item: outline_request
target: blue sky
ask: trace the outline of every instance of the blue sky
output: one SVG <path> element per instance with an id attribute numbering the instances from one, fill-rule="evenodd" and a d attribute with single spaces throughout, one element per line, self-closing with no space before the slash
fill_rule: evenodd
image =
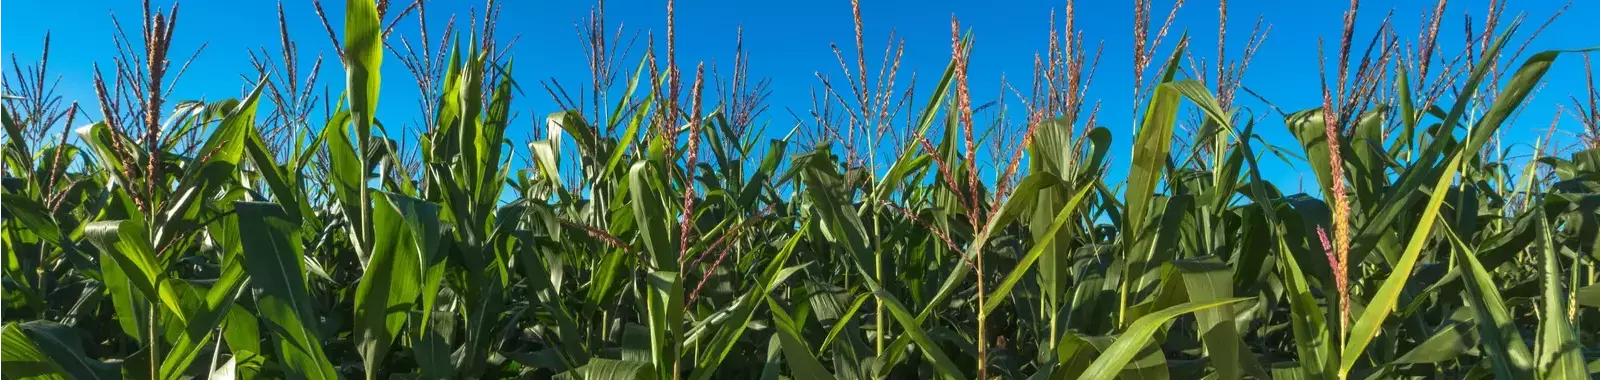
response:
<path id="1" fill-rule="evenodd" d="M 849 1 L 783 1 L 679 0 L 677 9 L 678 57 L 687 70 L 700 60 L 731 67 L 736 28 L 743 26 L 752 75 L 772 79 L 769 118 L 774 135 L 787 132 L 793 121 L 784 107 L 803 112 L 810 107 L 810 89 L 818 83 L 815 72 L 839 76 L 839 68 L 828 43 L 854 48 Z M 917 70 L 922 99 L 949 59 L 949 21 L 952 13 L 977 35 L 969 79 L 977 103 L 996 99 L 1002 74 L 1019 88 L 1027 88 L 1035 53 L 1046 48 L 1051 10 L 1062 11 L 1065 1 L 948 1 L 870 0 L 863 2 L 869 70 L 873 72 L 891 29 L 906 40 L 901 79 Z M 1337 40 L 1344 1 L 1307 1 L 1233 0 L 1229 12 L 1230 51 L 1238 52 L 1258 15 L 1272 28 L 1245 78 L 1245 84 L 1285 109 L 1303 109 L 1319 105 L 1316 37 Z M 0 16 L 0 50 L 26 64 L 38 55 L 45 30 L 53 32 L 52 72 L 62 75 L 61 95 L 92 105 L 91 62 L 109 65 L 114 54 L 109 13 L 114 11 L 126 26 L 137 27 L 139 8 L 137 0 L 7 1 Z M 246 49 L 278 49 L 276 8 L 272 1 L 192 1 L 183 1 L 173 57 L 185 57 L 203 42 L 210 42 L 174 92 L 178 99 L 238 97 L 251 68 Z M 521 116 L 508 136 L 522 136 L 556 106 L 534 83 L 554 76 L 571 90 L 588 81 L 588 71 L 573 24 L 587 14 L 592 1 L 505 0 L 497 34 L 503 39 L 521 35 L 512 52 L 516 59 L 516 76 L 526 90 L 515 106 Z M 1129 1 L 1079 1 L 1076 24 L 1090 43 L 1103 42 L 1105 47 L 1089 98 L 1103 102 L 1100 121 L 1114 132 L 1113 173 L 1124 171 L 1131 134 L 1131 50 L 1132 8 Z M 1544 134 L 1558 102 L 1565 103 L 1568 95 L 1581 93 L 1582 60 L 1574 54 L 1560 58 L 1524 114 L 1506 129 L 1507 142 L 1528 142 Z M 320 51 L 326 59 L 320 79 L 337 93 L 344 77 L 309 0 L 285 1 L 290 31 L 307 66 Z M 1600 2 L 1579 0 L 1529 48 L 1525 56 L 1541 50 L 1583 48 L 1600 45 L 1600 38 L 1585 21 L 1600 17 Z M 624 68 L 631 71 L 642 51 L 645 31 L 656 31 L 658 47 L 664 35 L 664 1 L 607 1 L 609 27 L 623 25 L 629 34 L 640 31 L 639 42 Z M 379 117 L 389 120 L 414 118 L 417 93 L 407 74 L 392 55 L 385 60 Z M 1213 60 L 1218 12 L 1214 1 L 1191 0 L 1181 9 L 1172 35 L 1191 30 L 1197 59 Z M 1394 22 L 1403 37 L 1414 36 L 1421 15 L 1433 1 L 1365 1 L 1356 36 L 1364 41 L 1388 10 L 1394 9 Z M 1481 19 L 1488 0 L 1454 1 L 1447 10 L 1442 48 L 1453 53 L 1462 43 L 1462 14 L 1470 12 Z M 1566 2 L 1560 0 L 1511 1 L 1513 12 L 1526 12 L 1532 20 L 1518 33 L 1524 37 Z M 429 7 L 431 21 L 441 28 L 445 14 L 455 13 L 463 24 L 469 9 L 484 3 L 435 0 Z M 1289 192 L 1299 191 L 1300 176 L 1295 168 L 1270 160 L 1263 162 L 1271 180 Z M 1270 117 L 1256 130 L 1276 145 L 1295 146 L 1278 117 Z M 342 1 L 327 0 L 330 20 L 342 21 Z M 1261 115 L 1271 110 L 1241 94 L 1241 104 Z M 416 35 L 415 21 L 405 21 L 396 34 Z M 1163 18 L 1171 1 L 1156 1 L 1154 17 Z M 1561 128 L 1576 132 L 1578 124 L 1569 118 Z M 156 0 L 154 5 L 169 9 L 171 2 Z M 1169 53 L 1171 39 L 1156 55 Z M 13 62 L 3 62 L 8 74 Z"/>

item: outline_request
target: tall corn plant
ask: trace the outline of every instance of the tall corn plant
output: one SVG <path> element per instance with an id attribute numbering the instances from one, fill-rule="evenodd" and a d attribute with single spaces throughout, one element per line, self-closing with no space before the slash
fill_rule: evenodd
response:
<path id="1" fill-rule="evenodd" d="M 452 41 L 428 106 L 432 122 L 416 137 L 385 128 L 376 109 L 386 15 L 425 14 L 424 4 L 391 13 L 381 2 L 349 0 L 342 42 L 347 88 L 318 133 L 303 135 L 281 161 L 255 128 L 262 85 L 239 100 L 175 103 L 166 134 L 131 136 L 112 119 L 76 129 L 82 142 L 35 148 L 25 134 L 42 118 L 8 106 L 4 111 L 6 298 L 7 322 L 2 332 L 6 378 L 176 378 L 229 375 L 247 378 L 952 378 L 1368 378 L 1417 377 L 1580 378 L 1590 374 L 1596 255 L 1595 149 L 1521 162 L 1520 178 L 1493 142 L 1561 52 L 1537 53 L 1518 65 L 1496 65 L 1517 24 L 1487 27 L 1459 86 L 1443 86 L 1416 63 L 1380 59 L 1394 42 L 1380 37 L 1378 64 L 1333 82 L 1324 105 L 1282 117 L 1299 150 L 1267 145 L 1257 131 L 1277 126 L 1231 100 L 1239 81 L 1184 65 L 1186 38 L 1157 61 L 1155 45 L 1138 45 L 1142 64 L 1160 62 L 1138 107 L 1129 172 L 1108 174 L 1114 130 L 1082 115 L 1086 60 L 1080 34 L 1068 33 L 1045 57 L 1025 121 L 984 132 L 966 80 L 973 35 L 955 34 L 951 61 L 879 173 L 876 140 L 863 161 L 853 139 L 806 147 L 751 136 L 739 107 L 701 103 L 702 70 L 683 96 L 670 42 L 663 68 L 649 51 L 608 104 L 605 117 L 568 109 L 537 120 L 546 132 L 522 149 L 509 137 L 519 87 L 489 38 Z M 1304 155 L 1319 184 L 1312 194 L 1287 194 L 1259 168 L 1267 156 Z M 976 146 L 993 142 L 997 165 L 989 179 Z M 415 139 L 421 170 L 407 170 L 400 146 Z M 206 136 L 193 155 L 178 153 L 185 134 Z M 1366 97 L 1378 86 L 1391 86 L 1394 100 Z"/>

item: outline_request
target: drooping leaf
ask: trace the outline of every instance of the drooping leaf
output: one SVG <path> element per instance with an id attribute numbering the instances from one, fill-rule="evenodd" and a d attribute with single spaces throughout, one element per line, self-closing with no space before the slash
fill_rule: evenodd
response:
<path id="1" fill-rule="evenodd" d="M 0 346 L 4 349 L 3 364 L 6 377 L 41 379 L 119 379 L 117 366 L 89 358 L 84 351 L 78 335 L 71 327 L 48 321 L 31 321 L 22 323 L 7 323 L 0 334 Z"/>
<path id="2" fill-rule="evenodd" d="M 378 375 L 390 345 L 400 334 L 402 327 L 416 305 L 427 277 L 425 263 L 430 262 L 439 246 L 438 205 L 392 193 L 379 193 L 374 199 L 373 218 L 375 237 L 374 248 L 367 267 L 355 291 L 354 332 L 368 377 Z M 421 310 L 432 311 L 426 307 Z"/>
<path id="3" fill-rule="evenodd" d="M 6 354 L 0 361 L 0 365 L 7 369 L 7 376 L 15 376 L 20 379 L 63 380 L 69 379 L 65 370 L 52 358 L 40 350 L 15 326 L 7 325 L 4 329 L 3 342 L 0 342 L 0 348 L 4 349 Z"/>
<path id="4" fill-rule="evenodd" d="M 1446 235 L 1455 245 L 1456 265 L 1462 268 L 1463 279 L 1467 285 L 1463 296 L 1474 312 L 1478 335 L 1486 349 L 1485 352 L 1497 377 L 1503 379 L 1526 378 L 1533 376 L 1533 357 L 1514 324 L 1496 281 L 1475 255 L 1446 224 Z"/>
<path id="5" fill-rule="evenodd" d="M 1243 340 L 1234 322 L 1236 311 L 1234 305 L 1226 305 L 1195 312 L 1196 321 L 1212 367 L 1216 369 L 1220 379 L 1239 379 L 1247 375 L 1263 379 L 1269 377 L 1250 348 Z M 1181 273 L 1190 302 L 1202 303 L 1226 300 L 1234 297 L 1232 284 L 1233 270 L 1215 258 L 1208 259 L 1197 259 L 1174 261 L 1174 265 Z"/>
<path id="6" fill-rule="evenodd" d="M 1248 298 L 1235 298 L 1226 300 L 1201 303 L 1187 303 L 1167 308 L 1144 316 L 1130 324 L 1127 330 L 1121 333 L 1111 346 L 1103 351 L 1100 357 L 1094 361 L 1084 372 L 1082 379 L 1111 379 L 1116 377 L 1123 369 L 1149 342 L 1156 330 L 1172 319 L 1184 314 L 1243 301 Z"/>
<path id="7" fill-rule="evenodd" d="M 123 221 L 92 222 L 85 230 L 85 236 L 101 250 L 103 263 L 108 259 L 116 264 L 124 276 L 147 298 L 159 300 L 166 310 L 181 319 L 184 314 L 178 292 L 165 284 L 170 279 L 167 275 L 166 268 L 157 256 L 144 227 L 132 221 Z"/>
<path id="8" fill-rule="evenodd" d="M 768 299 L 777 331 L 776 336 L 779 340 L 786 360 L 789 365 L 790 371 L 794 378 L 815 379 L 836 379 L 834 375 L 828 372 L 821 363 L 805 344 L 792 317 L 772 300 Z"/>
<path id="9" fill-rule="evenodd" d="M 289 373 L 311 379 L 334 379 L 338 376 L 323 351 L 322 339 L 314 328 L 317 320 L 306 284 L 298 227 L 289 220 L 287 215 L 276 203 L 248 202 L 237 202 L 235 208 L 241 230 L 251 232 L 241 234 L 246 272 L 252 277 L 252 286 L 259 291 L 256 301 L 257 311 L 273 333 L 274 342 L 281 360 Z"/>

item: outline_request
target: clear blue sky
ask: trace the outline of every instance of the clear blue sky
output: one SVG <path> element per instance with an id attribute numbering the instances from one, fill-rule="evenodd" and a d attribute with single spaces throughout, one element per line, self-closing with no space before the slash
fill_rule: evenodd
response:
<path id="1" fill-rule="evenodd" d="M 679 0 L 677 12 L 679 63 L 691 71 L 695 61 L 720 62 L 725 71 L 731 64 L 736 27 L 743 25 L 753 75 L 772 79 L 771 108 L 765 116 L 773 121 L 772 134 L 787 132 L 793 120 L 783 108 L 807 111 L 816 72 L 840 76 L 829 42 L 851 49 L 853 38 L 849 1 L 783 1 Z M 874 70 L 891 28 L 907 40 L 901 80 L 918 70 L 923 99 L 949 58 L 949 19 L 953 13 L 978 36 L 969 79 L 978 103 L 996 99 L 1002 73 L 1019 88 L 1027 88 L 1035 52 L 1045 50 L 1051 10 L 1062 11 L 1065 1 L 958 1 L 864 0 L 869 70 Z M 52 71 L 62 75 L 61 92 L 68 99 L 93 104 L 91 62 L 109 65 L 114 52 L 109 12 L 114 11 L 126 27 L 137 28 L 139 1 L 59 0 L 51 1 L 6 1 L 1 16 L 0 50 L 26 64 L 38 55 L 45 30 L 53 32 Z M 1302 109 L 1319 105 L 1316 38 L 1336 39 L 1346 1 L 1307 1 L 1233 0 L 1230 13 L 1230 51 L 1238 52 L 1257 16 L 1264 16 L 1272 30 L 1245 79 L 1245 84 L 1286 109 Z M 245 49 L 278 49 L 278 35 L 274 1 L 183 1 L 173 57 L 185 57 L 203 42 L 210 42 L 174 93 L 178 99 L 238 97 L 244 84 L 240 76 L 252 72 Z M 526 89 L 515 107 L 521 115 L 509 136 L 520 137 L 555 106 L 535 83 L 553 76 L 572 89 L 586 83 L 589 74 L 573 24 L 586 15 L 593 2 L 505 0 L 498 35 L 504 40 L 516 35 L 516 76 Z M 1077 5 L 1078 25 L 1090 42 L 1103 41 L 1106 47 L 1089 98 L 1104 102 L 1100 121 L 1114 131 L 1114 173 L 1122 172 L 1129 158 L 1132 18 L 1131 1 L 1080 1 Z M 1581 91 L 1582 59 L 1571 54 L 1560 59 L 1525 114 L 1507 128 L 1507 141 L 1528 142 L 1543 134 L 1558 103 Z M 320 52 L 326 57 L 320 81 L 333 85 L 335 94 L 343 83 L 343 73 L 308 0 L 285 1 L 291 35 L 300 45 L 305 66 Z M 1579 0 L 1524 53 L 1556 48 L 1582 48 L 1600 45 L 1590 21 L 1600 17 L 1600 2 Z M 625 70 L 631 70 L 642 49 L 644 31 L 656 31 L 658 45 L 664 37 L 664 1 L 608 1 L 608 24 L 642 32 Z M 416 89 L 392 55 L 384 62 L 380 113 L 385 120 L 410 119 L 416 114 Z M 1180 11 L 1173 36 L 1186 29 L 1192 32 L 1196 58 L 1210 60 L 1215 51 L 1216 2 L 1192 0 Z M 1370 36 L 1377 21 L 1393 8 L 1396 28 L 1405 37 L 1414 36 L 1420 15 L 1433 1 L 1368 1 L 1363 4 L 1357 37 Z M 1481 20 L 1487 1 L 1453 1 L 1447 12 L 1443 48 L 1452 52 L 1460 47 L 1463 14 L 1469 11 Z M 1512 12 L 1527 12 L 1531 18 L 1520 34 L 1525 36 L 1565 1 L 1511 1 Z M 430 21 L 441 27 L 446 14 L 455 13 L 464 24 L 469 7 L 483 8 L 482 1 L 458 2 L 437 0 L 430 4 Z M 1297 191 L 1298 173 L 1292 168 L 1268 159 L 1269 179 L 1291 192 Z M 1274 145 L 1296 146 L 1277 117 L 1256 128 Z M 343 1 L 327 0 L 330 20 L 341 21 Z M 1241 94 L 1241 103 L 1260 115 L 1271 111 Z M 1171 1 L 1156 1 L 1154 17 L 1163 18 Z M 415 35 L 415 22 L 406 21 L 395 34 Z M 1576 132 L 1578 123 L 1569 119 L 1561 128 Z M 170 9 L 170 1 L 156 0 L 155 5 Z M 391 12 L 398 11 L 406 1 L 396 0 Z M 1158 55 L 1170 51 L 1170 39 Z M 3 62 L 8 74 L 13 62 Z"/>

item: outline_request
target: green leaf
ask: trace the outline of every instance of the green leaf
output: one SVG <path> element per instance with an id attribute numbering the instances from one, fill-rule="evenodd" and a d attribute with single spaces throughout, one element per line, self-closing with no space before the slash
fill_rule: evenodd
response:
<path id="1" fill-rule="evenodd" d="M 591 360 L 586 364 L 571 371 L 557 375 L 555 379 L 588 380 L 639 380 L 656 378 L 656 369 L 646 362 L 628 361 L 596 358 Z"/>
<path id="2" fill-rule="evenodd" d="M 773 300 L 769 298 L 767 301 L 773 317 L 773 321 L 777 329 L 776 335 L 781 343 L 782 351 L 789 366 L 792 377 L 800 379 L 836 379 L 826 369 L 806 345 L 794 320 L 786 311 Z"/>
<path id="3" fill-rule="evenodd" d="M 300 190 L 297 185 L 292 185 L 291 177 L 276 163 L 273 155 L 264 144 L 259 133 L 252 131 L 247 136 L 249 140 L 246 146 L 248 152 L 254 165 L 261 173 L 273 195 L 276 202 L 282 206 L 292 220 L 298 222 L 302 220 L 301 209 L 301 203 L 299 199 Z"/>
<path id="4" fill-rule="evenodd" d="M 888 310 L 907 335 L 918 344 L 919 350 L 943 376 L 950 378 L 963 378 L 961 373 L 921 326 L 921 317 L 913 316 L 908 310 L 893 294 L 882 288 L 863 264 L 860 258 L 871 257 L 867 235 L 858 216 L 839 199 L 832 184 L 839 183 L 838 173 L 822 168 L 813 161 L 811 167 L 803 169 L 802 178 L 806 181 L 805 194 L 809 200 L 815 203 L 815 209 L 822 224 L 822 230 L 828 240 L 841 245 L 857 260 L 850 260 L 855 268 L 862 275 L 861 279 Z"/>
<path id="5" fill-rule="evenodd" d="M 558 243 L 547 238 L 535 236 L 531 231 L 522 230 L 513 233 L 513 237 L 519 239 L 522 243 L 517 251 L 519 263 L 526 275 L 527 286 L 526 290 L 530 300 L 537 300 L 537 306 L 545 311 L 554 322 L 546 325 L 554 328 L 557 335 L 560 350 L 556 351 L 568 367 L 587 361 L 589 357 L 588 352 L 575 337 L 580 336 L 578 325 L 559 297 L 560 274 L 563 263 Z M 609 282 L 614 280 L 597 278 L 596 280 Z M 643 355 L 640 359 L 649 360 L 648 355 Z M 625 356 L 625 360 L 631 359 Z"/>
<path id="6" fill-rule="evenodd" d="M 1131 242 L 1139 241 L 1146 235 L 1143 231 L 1147 214 L 1157 185 L 1161 182 L 1172 141 L 1176 115 L 1180 102 L 1179 92 L 1173 87 L 1165 84 L 1158 86 L 1145 112 L 1142 125 L 1135 139 L 1133 155 L 1125 197 L 1128 202 L 1123 231 L 1131 237 L 1125 239 Z"/>
<path id="7" fill-rule="evenodd" d="M 1243 340 L 1234 322 L 1236 311 L 1232 304 L 1195 312 L 1196 321 L 1212 367 L 1216 368 L 1219 379 L 1239 379 L 1246 375 L 1261 379 L 1270 378 L 1250 348 Z M 1226 300 L 1234 297 L 1232 282 L 1234 275 L 1234 270 L 1214 257 L 1173 261 L 1174 265 L 1181 273 L 1190 302 L 1202 303 Z"/>
<path id="8" fill-rule="evenodd" d="M 256 315 L 246 310 L 243 306 L 236 304 L 227 311 L 222 339 L 231 351 L 239 355 L 245 352 L 256 354 L 261 352 L 261 341 L 259 323 Z"/>
<path id="9" fill-rule="evenodd" d="M 1457 307 L 1448 320 L 1443 322 L 1436 331 L 1424 341 L 1389 364 L 1427 364 L 1444 362 L 1455 359 L 1477 345 L 1476 339 L 1470 331 L 1474 314 L 1474 307 Z"/>
<path id="10" fill-rule="evenodd" d="M 662 200 L 663 190 L 650 171 L 651 161 L 639 161 L 632 165 L 629 175 L 630 202 L 635 220 L 639 223 L 639 234 L 645 243 L 645 248 L 655 260 L 655 265 L 659 267 L 671 263 L 666 268 L 677 268 L 678 251 L 674 246 L 671 233 L 676 215 L 668 215 L 666 205 Z"/>
<path id="11" fill-rule="evenodd" d="M 609 178 L 619 164 L 628 153 L 628 149 L 634 144 L 641 126 L 647 123 L 645 117 L 650 113 L 655 97 L 646 97 L 638 108 L 623 135 L 613 149 L 602 174 L 599 178 L 604 179 Z M 637 83 L 630 83 L 629 93 L 632 93 L 632 88 Z M 624 99 L 619 102 L 619 107 L 628 100 Z M 614 118 L 619 114 L 613 113 Z"/>
<path id="12" fill-rule="evenodd" d="M 770 180 L 786 154 L 788 145 L 784 140 L 770 140 L 766 157 L 762 160 L 750 179 L 738 193 L 737 203 L 742 207 L 753 210 L 757 207 L 757 197 L 763 189 L 770 188 Z"/>
<path id="13" fill-rule="evenodd" d="M 848 321 L 852 321 L 866 301 L 872 298 L 869 294 L 863 294 L 856 297 L 849 307 L 843 312 L 834 318 L 837 322 L 829 329 L 828 333 L 818 349 L 819 352 L 826 352 L 828 348 L 840 335 L 848 327 L 853 325 Z"/>
<path id="14" fill-rule="evenodd" d="M 85 228 L 85 236 L 101 250 L 103 264 L 107 257 L 117 264 L 123 275 L 148 299 L 157 299 L 170 312 L 182 320 L 184 311 L 177 292 L 165 284 L 168 280 L 165 266 L 159 261 L 144 227 L 131 220 L 93 222 Z"/>
<path id="15" fill-rule="evenodd" d="M 235 208 L 241 231 L 251 231 L 241 234 L 246 271 L 251 276 L 253 287 L 259 291 L 256 301 L 257 311 L 272 332 L 282 362 L 290 374 L 312 379 L 336 379 L 337 374 L 323 352 L 322 340 L 314 329 L 316 321 L 312 300 L 306 285 L 298 227 L 289 220 L 287 215 L 278 204 L 259 202 L 236 202 Z"/>
<path id="16" fill-rule="evenodd" d="M 380 82 L 379 70 L 383 57 L 381 23 L 375 2 L 371 0 L 347 0 L 345 13 L 344 54 L 347 78 L 346 88 L 349 92 L 350 112 L 357 129 L 358 141 L 367 141 L 378 101 Z"/>
<path id="17" fill-rule="evenodd" d="M 76 332 L 70 327 L 49 321 L 30 321 L 22 323 L 11 322 L 5 325 L 0 333 L 0 346 L 4 352 L 3 366 L 6 378 L 53 379 L 120 379 L 117 366 L 89 358 L 85 353 Z"/>
<path id="18" fill-rule="evenodd" d="M 858 266 L 858 270 L 863 273 L 863 280 L 889 311 L 891 315 L 909 337 L 917 343 L 919 350 L 943 376 L 947 378 L 960 379 L 964 377 L 960 371 L 920 325 L 920 321 L 899 301 L 889 292 L 865 275 L 866 271 Z"/>
<path id="19" fill-rule="evenodd" d="M 752 285 L 760 287 L 759 291 L 751 293 L 739 300 L 728 319 L 713 338 L 709 347 L 712 353 L 703 358 L 689 378 L 695 380 L 709 379 L 727 356 L 740 343 L 739 339 L 747 330 L 757 308 L 769 297 L 769 293 L 775 289 L 794 273 L 805 266 L 783 267 L 802 239 L 810 224 L 808 220 L 788 241 L 780 250 L 778 254 L 769 261 L 759 280 Z M 825 349 L 827 345 L 825 341 L 820 349 Z"/>
<path id="20" fill-rule="evenodd" d="M 560 184 L 560 140 L 555 138 L 536 141 L 528 143 L 536 167 L 544 178 L 553 183 Z"/>
<path id="21" fill-rule="evenodd" d="M 1092 355 L 1100 353 L 1095 347 L 1078 334 L 1068 333 L 1061 337 L 1054 350 L 1054 360 L 1057 366 L 1048 373 L 1048 379 L 1056 380 L 1075 379 L 1083 373 L 1091 363 Z"/>
<path id="22" fill-rule="evenodd" d="M 107 294 L 112 299 L 112 311 L 118 315 L 127 315 L 131 316 L 148 315 L 147 309 L 155 306 L 155 302 L 148 301 L 132 278 L 141 274 L 128 275 L 124 273 L 113 254 L 105 251 L 101 251 L 99 263 Z M 117 318 L 117 322 L 122 332 L 140 342 L 147 342 L 149 338 L 149 318 Z"/>
<path id="23" fill-rule="evenodd" d="M 19 172 L 30 170 L 31 166 L 28 159 L 28 154 L 32 151 L 27 145 L 28 140 L 23 137 L 25 126 L 15 118 L 12 111 L 0 109 L 0 122 L 3 126 L 7 138 L 4 145 L 6 157 L 6 168 Z M 8 96 L 5 100 L 20 99 L 19 97 Z"/>
<path id="24" fill-rule="evenodd" d="M 69 379 L 66 370 L 50 356 L 41 351 L 31 340 L 22 333 L 16 323 L 10 323 L 3 327 L 3 335 L 0 335 L 0 349 L 4 349 L 5 355 L 0 360 L 0 367 L 4 367 L 8 378 L 14 376 L 19 379 L 64 380 Z"/>
<path id="25" fill-rule="evenodd" d="M 200 287 L 181 282 L 188 296 L 192 294 L 197 297 L 204 296 L 187 308 L 188 322 L 183 328 L 182 336 L 172 345 L 161 366 L 161 372 L 164 379 L 174 380 L 182 377 L 195 360 L 201 356 L 204 347 L 214 339 L 214 330 L 230 318 L 239 318 L 236 313 L 243 314 L 235 304 L 248 279 L 244 269 L 241 238 L 236 218 L 227 218 L 210 226 L 208 231 L 225 250 L 220 274 L 203 295 L 190 293 Z M 259 351 L 254 338 L 247 342 L 241 342 L 236 338 L 230 344 L 230 351 Z M 230 326 L 229 333 L 239 334 L 241 329 Z M 256 326 L 252 318 L 248 327 Z M 256 333 L 250 330 L 252 336 Z"/>
<path id="26" fill-rule="evenodd" d="M 113 179 L 122 184 L 139 183 L 126 175 L 134 173 L 131 165 L 122 159 L 125 155 L 116 147 L 136 144 L 130 138 L 119 131 L 111 129 L 104 122 L 100 122 L 77 128 L 75 132 L 95 154 L 94 155 L 100 166 L 105 169 L 104 179 L 109 180 Z"/>
<path id="27" fill-rule="evenodd" d="M 986 223 L 994 228 L 1008 226 L 1025 212 L 1031 212 L 1036 199 L 1042 190 L 1050 189 L 1062 182 L 1049 173 L 1036 173 L 1028 176 L 1018 183 L 1013 192 L 995 212 L 991 219 Z M 1079 192 L 1086 192 L 1085 188 Z"/>
<path id="28" fill-rule="evenodd" d="M 1430 198 L 1406 247 L 1388 278 L 1384 280 L 1377 292 L 1369 299 L 1363 312 L 1353 325 L 1341 352 L 1343 353 L 1338 373 L 1343 377 L 1349 373 L 1368 346 L 1381 330 L 1383 320 L 1389 316 L 1399 300 L 1400 293 L 1411 276 L 1423 248 L 1428 245 L 1429 237 L 1436 222 L 1445 196 L 1435 196 Z M 1431 194 L 1445 194 L 1461 164 L 1463 156 L 1458 154 L 1450 162 L 1432 189 Z"/>
<path id="29" fill-rule="evenodd" d="M 1576 291 L 1577 294 L 1576 299 L 1579 305 L 1595 308 L 1600 308 L 1600 284 L 1592 284 Z"/>
<path id="30" fill-rule="evenodd" d="M 999 286 L 987 297 L 989 301 L 982 311 L 984 315 L 990 314 L 1007 299 L 1011 291 L 1043 253 L 1051 248 L 1051 243 L 1059 236 L 1056 232 L 1069 222 L 1076 213 L 1079 205 L 1093 187 L 1084 186 L 1077 191 L 1056 216 L 1047 230 L 1041 234 L 1042 238 L 1034 242 L 1032 247 L 1005 278 Z"/>
<path id="31" fill-rule="evenodd" d="M 414 310 L 427 275 L 423 263 L 429 262 L 438 250 L 440 237 L 439 206 L 421 200 L 387 192 L 373 198 L 373 222 L 376 235 L 372 255 L 356 289 L 353 333 L 369 378 L 378 376 L 391 344 L 398 337 L 407 317 Z"/>
<path id="32" fill-rule="evenodd" d="M 1445 234 L 1454 244 L 1455 263 L 1466 274 L 1462 277 L 1467 286 L 1463 295 L 1474 312 L 1479 338 L 1485 347 L 1483 351 L 1489 359 L 1490 367 L 1500 379 L 1512 379 L 1531 378 L 1533 374 L 1532 366 L 1533 358 L 1512 321 L 1507 305 L 1499 293 L 1499 284 L 1479 261 L 1476 254 L 1464 244 L 1446 223 Z"/>
<path id="33" fill-rule="evenodd" d="M 1286 125 L 1290 131 L 1299 141 L 1306 156 L 1306 162 L 1317 180 L 1317 194 L 1320 194 L 1322 199 L 1332 199 L 1331 188 L 1331 157 L 1328 145 L 1324 116 L 1321 108 L 1314 108 L 1294 113 L 1284 117 Z M 1340 143 L 1341 147 L 1345 147 L 1350 144 Z"/>
<path id="34" fill-rule="evenodd" d="M 42 204 L 23 195 L 9 192 L 0 193 L 0 202 L 4 202 L 7 219 L 16 221 L 42 239 L 65 249 L 69 249 L 73 245 L 69 236 L 65 235 L 60 227 L 50 215 L 50 211 Z"/>
<path id="35" fill-rule="evenodd" d="M 204 152 L 200 159 L 187 165 L 173 199 L 161 199 L 161 209 L 150 223 L 152 242 L 171 242 L 189 233 L 201 223 L 200 214 L 207 209 L 208 202 L 227 192 L 226 187 L 240 181 L 239 168 L 251 135 L 255 134 L 255 116 L 261 94 L 266 85 L 263 77 L 240 105 L 232 109 L 214 130 L 197 152 Z M 164 246 L 160 253 L 165 260 L 178 251 Z M 165 192 L 155 192 L 158 196 Z"/>
<path id="36" fill-rule="evenodd" d="M 608 134 L 619 122 L 626 109 L 633 101 L 635 92 L 640 81 L 644 76 L 644 71 L 647 65 L 653 58 L 648 56 L 641 59 L 633 74 L 629 78 L 627 88 L 618 99 L 616 104 L 610 114 L 605 126 L 607 128 Z M 655 97 L 647 97 L 644 101 L 646 105 L 640 107 L 635 112 L 636 116 L 648 114 L 648 105 Z M 637 122 L 629 128 L 637 131 Z M 632 132 L 625 133 L 631 137 Z M 623 141 L 628 141 L 632 139 L 623 139 Z"/>
<path id="37" fill-rule="evenodd" d="M 328 185 L 333 188 L 332 194 L 346 221 L 345 227 L 349 232 L 350 239 L 363 261 L 370 254 L 365 251 L 368 242 L 364 241 L 365 236 L 361 218 L 368 205 L 362 204 L 362 195 L 366 190 L 365 171 L 351 141 L 347 127 L 330 125 L 328 129 L 324 129 L 322 133 L 328 152 Z"/>
<path id="38" fill-rule="evenodd" d="M 648 287 L 647 308 L 651 338 L 652 359 L 656 368 L 674 368 L 680 356 L 679 350 L 682 343 L 682 329 L 684 297 L 683 287 L 677 272 L 656 271 L 650 272 L 647 282 Z M 670 378 L 671 371 L 662 371 L 661 377 Z"/>
<path id="39" fill-rule="evenodd" d="M 1307 378 L 1327 377 L 1335 368 L 1333 364 L 1338 360 L 1337 343 L 1330 333 L 1331 329 L 1324 317 L 1327 314 L 1314 297 L 1306 275 L 1301 271 L 1302 267 L 1293 254 L 1279 254 L 1279 278 L 1284 283 L 1286 296 L 1289 300 L 1292 329 L 1297 343 L 1296 350 L 1300 358 L 1299 368 L 1304 370 Z M 1280 252 L 1288 251 L 1281 233 L 1278 237 Z"/>
<path id="40" fill-rule="evenodd" d="M 1144 349 L 1159 328 L 1172 319 L 1184 314 L 1239 302 L 1250 298 L 1235 298 L 1226 300 L 1201 303 L 1191 302 L 1170 307 L 1141 317 L 1132 323 L 1084 372 L 1082 379 L 1111 379 L 1116 377 L 1130 361 Z"/>
<path id="41" fill-rule="evenodd" d="M 1557 233 L 1546 218 L 1538 216 L 1541 254 L 1541 275 L 1543 291 L 1540 319 L 1540 334 L 1538 338 L 1538 377 L 1542 379 L 1583 379 L 1588 377 L 1582 352 L 1584 345 L 1579 341 L 1572 322 L 1568 317 L 1567 299 L 1569 295 L 1562 280 L 1562 265 L 1559 261 L 1558 248 L 1552 236 Z M 1536 207 L 1536 215 L 1543 214 L 1543 208 Z M 1567 265 L 1577 266 L 1576 262 Z"/>

